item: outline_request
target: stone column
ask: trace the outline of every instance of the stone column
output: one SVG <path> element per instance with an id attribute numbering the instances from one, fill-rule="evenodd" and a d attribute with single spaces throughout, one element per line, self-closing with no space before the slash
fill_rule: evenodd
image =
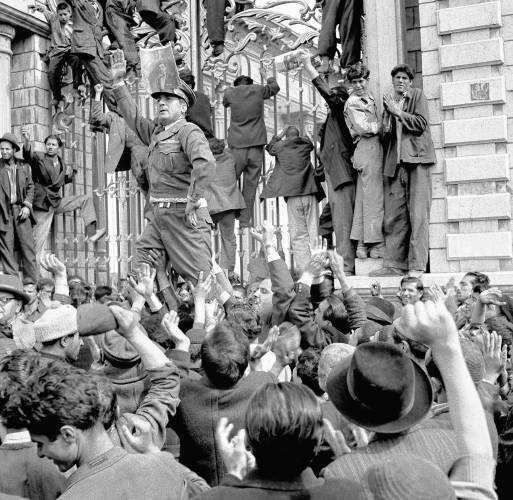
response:
<path id="1" fill-rule="evenodd" d="M 395 8 L 391 2 L 379 0 L 364 0 L 365 14 L 365 44 L 364 51 L 366 64 L 370 71 L 370 90 L 376 97 L 381 112 L 381 95 L 391 90 L 391 81 L 390 72 L 393 67 L 403 61 L 404 55 L 403 32 L 401 10 L 402 2 L 394 2 Z"/>
<path id="2" fill-rule="evenodd" d="M 12 57 L 11 42 L 15 35 L 15 28 L 9 25 L 4 24 L 0 24 L 0 133 L 11 132 L 11 61 Z"/>

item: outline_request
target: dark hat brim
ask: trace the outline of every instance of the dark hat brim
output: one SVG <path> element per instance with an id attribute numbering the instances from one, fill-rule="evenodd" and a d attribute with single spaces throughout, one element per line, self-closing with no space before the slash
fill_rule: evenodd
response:
<path id="1" fill-rule="evenodd" d="M 28 303 L 30 299 L 30 297 L 24 292 L 23 292 L 16 288 L 8 285 L 1 284 L 0 287 L 0 292 L 4 292 L 13 294 L 14 296 L 20 300 L 22 300 L 24 304 Z"/>
<path id="2" fill-rule="evenodd" d="M 414 401 L 410 411 L 398 419 L 391 421 L 385 421 L 381 413 L 368 409 L 351 396 L 347 383 L 347 377 L 352 357 L 350 356 L 341 361 L 339 365 L 334 368 L 328 379 L 327 388 L 330 399 L 341 414 L 356 425 L 375 432 L 387 434 L 393 434 L 405 431 L 423 419 L 430 410 L 433 399 L 433 390 L 429 377 L 422 367 L 412 359 L 408 358 L 413 365 L 414 371 Z"/>

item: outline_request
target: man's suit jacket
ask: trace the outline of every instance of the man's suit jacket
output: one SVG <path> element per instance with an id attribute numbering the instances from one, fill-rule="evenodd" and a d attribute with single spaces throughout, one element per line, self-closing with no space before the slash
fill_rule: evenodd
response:
<path id="1" fill-rule="evenodd" d="M 324 133 L 321 143 L 321 153 L 320 158 L 325 170 L 334 189 L 355 182 L 355 172 L 352 166 L 351 158 L 354 150 L 353 142 L 345 121 L 344 114 L 344 107 L 347 99 L 343 98 L 331 89 L 323 78 L 318 75 L 312 82 L 328 105 L 330 109 L 324 128 Z"/>
<path id="2" fill-rule="evenodd" d="M 30 208 L 30 215 L 32 223 L 35 224 L 35 220 L 32 213 L 32 207 L 34 196 L 34 185 L 29 165 L 16 158 L 16 173 L 17 195 L 17 202 Z M 11 192 L 8 172 L 3 160 L 0 160 L 0 233 L 5 231 L 10 227 L 11 204 L 10 198 Z"/>
<path id="3" fill-rule="evenodd" d="M 245 148 L 265 145 L 267 142 L 266 128 L 264 120 L 264 100 L 268 99 L 275 95 L 279 92 L 280 88 L 278 84 L 274 78 L 268 78 L 266 86 L 256 84 L 248 85 L 240 85 L 236 87 L 231 87 L 226 89 L 223 101 L 224 106 L 231 108 L 230 126 L 228 132 L 228 143 L 231 148 Z"/>
<path id="4" fill-rule="evenodd" d="M 72 7 L 73 19 L 72 53 L 83 54 L 87 54 L 96 57 L 104 58 L 105 53 L 102 43 L 103 34 L 103 10 L 99 2 L 97 2 L 98 8 L 98 14 L 89 0 L 67 0 Z"/>
<path id="5" fill-rule="evenodd" d="M 395 177 L 397 166 L 400 162 L 415 164 L 436 164 L 436 157 L 430 131 L 427 101 L 421 89 L 410 88 L 405 97 L 402 118 L 398 121 L 385 111 L 383 120 L 384 126 L 383 142 L 384 146 L 384 175 L 388 177 Z M 397 157 L 397 130 L 398 122 L 400 127 L 400 158 Z M 390 123 L 391 127 L 386 127 L 386 123 Z"/>
<path id="6" fill-rule="evenodd" d="M 65 165 L 61 157 L 58 157 L 59 165 L 59 172 L 52 182 L 51 168 L 53 171 L 53 161 L 42 152 L 34 152 L 31 147 L 29 150 L 23 147 L 23 156 L 30 166 L 35 187 L 33 206 L 36 210 L 42 210 L 47 211 L 52 207 L 56 208 L 59 205 L 62 198 L 61 191 L 62 187 L 67 183 L 72 182 L 75 173 L 68 173 Z"/>

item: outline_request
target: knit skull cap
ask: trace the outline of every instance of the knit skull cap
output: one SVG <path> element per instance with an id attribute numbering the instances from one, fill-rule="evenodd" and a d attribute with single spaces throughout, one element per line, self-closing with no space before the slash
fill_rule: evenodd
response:
<path id="1" fill-rule="evenodd" d="M 465 362 L 473 381 L 477 385 L 482 380 L 485 374 L 485 364 L 483 355 L 478 345 L 470 340 L 462 338 L 460 342 Z"/>
<path id="2" fill-rule="evenodd" d="M 363 498 L 370 500 L 456 500 L 454 490 L 446 474 L 432 463 L 423 458 L 413 455 L 405 455 L 401 456 L 397 454 L 377 465 L 372 466 L 367 470 L 363 482 L 365 494 Z"/>
<path id="3" fill-rule="evenodd" d="M 78 332 L 77 311 L 72 305 L 62 305 L 56 308 L 47 309 L 39 319 L 34 322 L 34 329 L 36 340 L 43 343 L 48 342 L 71 335 Z"/>

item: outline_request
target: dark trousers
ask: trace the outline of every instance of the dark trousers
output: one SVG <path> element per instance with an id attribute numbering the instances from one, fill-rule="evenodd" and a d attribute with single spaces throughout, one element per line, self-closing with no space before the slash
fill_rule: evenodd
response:
<path id="1" fill-rule="evenodd" d="M 318 42 L 318 53 L 322 56 L 328 56 L 330 59 L 334 57 L 337 46 L 337 40 L 336 29 L 338 24 L 340 37 L 341 51 L 341 67 L 345 68 L 357 62 L 361 59 L 361 16 L 363 12 L 363 0 L 325 0 L 322 12 L 322 24 Z"/>
<path id="2" fill-rule="evenodd" d="M 22 207 L 18 205 L 11 206 L 10 223 L 8 229 L 4 232 L 0 232 L 0 258 L 4 274 L 17 275 L 19 271 L 19 265 L 15 258 L 14 253 L 15 248 L 19 249 L 23 266 L 23 275 L 34 280 L 34 283 L 39 278 L 39 274 L 36 262 L 35 247 L 31 222 L 30 217 L 22 221 L 18 219 Z"/>
<path id="3" fill-rule="evenodd" d="M 384 229 L 385 243 L 384 266 L 397 268 L 403 270 L 416 270 L 425 271 L 428 261 L 429 247 L 428 243 L 430 210 L 431 206 L 431 164 L 401 164 L 397 169 L 395 177 L 384 177 Z"/>
<path id="4" fill-rule="evenodd" d="M 333 227 L 336 239 L 336 250 L 344 258 L 344 272 L 355 273 L 355 244 L 350 238 L 353 220 L 353 212 L 355 200 L 355 185 L 351 183 L 343 185 L 334 190 L 328 175 L 327 177 L 328 197 L 332 218 Z"/>
<path id="5" fill-rule="evenodd" d="M 160 0 L 137 0 L 137 9 L 143 20 L 150 26 L 157 31 L 161 42 L 163 44 L 176 41 L 176 27 L 174 19 L 166 12 L 161 9 L 161 4 Z"/>
<path id="6" fill-rule="evenodd" d="M 98 83 L 102 84 L 104 88 L 105 101 L 111 111 L 115 112 L 117 108 L 113 93 L 110 73 L 103 59 L 98 56 L 95 57 L 89 54 L 77 53 L 75 55 L 79 58 L 89 78 L 92 87 Z"/>
<path id="7" fill-rule="evenodd" d="M 220 267 L 232 271 L 235 269 L 235 264 L 237 245 L 234 227 L 235 229 L 235 211 L 231 210 L 215 214 L 212 215 L 212 221 L 216 223 L 220 233 L 221 239 L 221 249 L 219 261 Z"/>
<path id="8" fill-rule="evenodd" d="M 254 206 L 257 188 L 260 177 L 263 164 L 263 146 L 256 146 L 244 148 L 236 148 L 229 150 L 235 159 L 236 167 L 236 176 L 238 181 L 244 172 L 242 193 L 247 207 L 241 211 L 239 222 L 242 227 L 247 227 L 252 224 Z"/>
<path id="9" fill-rule="evenodd" d="M 212 43 L 219 43 L 224 42 L 225 38 L 224 20 L 225 16 L 226 0 L 206 0 L 207 15 L 206 18 L 208 37 Z"/>
<path id="10" fill-rule="evenodd" d="M 205 276 L 210 272 L 212 263 L 210 217 L 206 209 L 197 209 L 198 223 L 196 228 L 189 227 L 185 219 L 185 203 L 176 203 L 167 208 L 154 207 L 153 213 L 136 245 L 137 251 L 137 261 L 142 262 L 147 260 L 146 254 L 150 250 L 163 250 L 167 252 L 170 264 L 177 273 L 185 280 L 196 284 L 199 272 L 203 271 Z"/>
<path id="11" fill-rule="evenodd" d="M 67 63 L 71 68 L 73 76 L 73 88 L 77 88 L 83 82 L 81 81 L 82 67 L 79 58 L 69 52 L 62 52 L 49 57 L 48 76 L 50 88 L 54 99 L 58 101 L 63 99 L 61 90 L 62 88 L 62 73 L 64 65 Z"/>
<path id="12" fill-rule="evenodd" d="M 131 13 L 124 10 L 121 4 L 118 0 L 109 0 L 105 10 L 105 21 L 110 31 L 114 37 L 120 49 L 124 52 L 127 68 L 135 68 L 139 65 L 138 53 L 133 35 L 130 30 L 134 23 Z"/>

